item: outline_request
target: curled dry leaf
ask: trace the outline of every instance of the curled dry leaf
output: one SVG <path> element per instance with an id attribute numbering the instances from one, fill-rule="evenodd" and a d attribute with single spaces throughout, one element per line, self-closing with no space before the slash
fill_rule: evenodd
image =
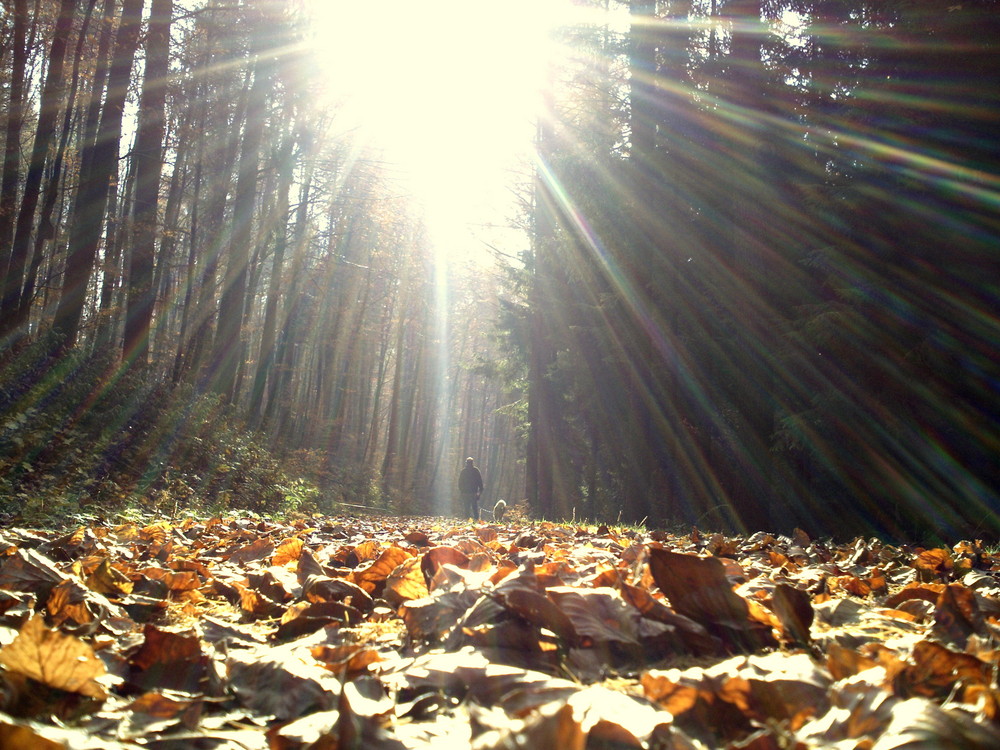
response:
<path id="1" fill-rule="evenodd" d="M 331 671 L 335 673 L 342 672 L 350 677 L 356 676 L 366 670 L 369 665 L 381 662 L 383 658 L 376 649 L 358 644 L 335 646 L 325 644 L 313 647 L 310 651 L 311 655 L 318 661 L 322 663 Z"/>
<path id="2" fill-rule="evenodd" d="M 272 555 L 274 551 L 274 544 L 269 540 L 265 538 L 260 538 L 249 544 L 238 548 L 228 554 L 228 558 L 230 563 L 241 565 L 254 562 L 259 562 Z"/>
<path id="3" fill-rule="evenodd" d="M 128 704 L 126 708 L 128 712 L 125 725 L 120 732 L 120 736 L 141 738 L 146 735 L 163 732 L 178 726 L 191 731 L 197 727 L 204 708 L 204 702 L 199 699 L 156 691 L 145 693 Z"/>
<path id="4" fill-rule="evenodd" d="M 379 596 L 385 587 L 387 579 L 393 570 L 411 557 L 412 553 L 399 546 L 393 545 L 387 549 L 369 566 L 351 573 L 350 580 L 357 584 L 368 593 L 373 596 Z"/>
<path id="5" fill-rule="evenodd" d="M 345 579 L 340 579 L 323 576 L 310 576 L 303 586 L 303 597 L 311 602 L 334 601 L 341 601 L 364 613 L 370 612 L 374 606 L 374 602 L 370 594 L 357 584 Z"/>
<path id="6" fill-rule="evenodd" d="M 439 640 L 446 636 L 463 616 L 478 600 L 479 594 L 475 591 L 459 586 L 448 590 L 440 589 L 424 598 L 404 602 L 400 609 L 400 615 L 406 627 L 411 640 L 418 642 Z"/>
<path id="7" fill-rule="evenodd" d="M 422 559 L 418 557 L 413 557 L 400 564 L 392 571 L 387 579 L 383 594 L 386 600 L 396 606 L 408 601 L 422 598 L 428 596 L 429 592 L 424 574 L 422 570 Z"/>
<path id="8" fill-rule="evenodd" d="M 307 662 L 287 650 L 273 649 L 256 649 L 231 652 L 226 661 L 226 670 L 229 682 L 238 699 L 245 707 L 265 716 L 272 716 L 282 720 L 294 718 L 317 711 L 326 711 L 337 707 L 341 690 L 341 683 L 336 677 L 319 664 Z"/>
<path id="9" fill-rule="evenodd" d="M 200 691 L 202 681 L 205 677 L 208 658 L 202 649 L 202 640 L 195 631 L 172 631 L 147 624 L 143 631 L 144 639 L 141 646 L 129 660 L 129 684 L 141 690 L 169 689 L 195 693 Z"/>
<path id="10" fill-rule="evenodd" d="M 421 557 L 421 569 L 428 587 L 439 569 L 447 564 L 462 568 L 467 568 L 469 564 L 469 556 L 454 547 L 440 546 L 427 550 Z"/>
<path id="11" fill-rule="evenodd" d="M 546 628 L 571 645 L 580 645 L 577 628 L 571 618 L 572 614 L 561 609 L 558 603 L 528 588 L 507 587 L 495 595 L 497 599 L 508 612 L 539 628 Z"/>
<path id="12" fill-rule="evenodd" d="M 546 594 L 569 622 L 581 641 L 581 645 L 604 647 L 613 644 L 621 646 L 635 647 L 639 645 L 639 612 L 622 598 L 616 590 L 609 588 L 582 590 L 566 586 L 548 588 Z"/>
<path id="13" fill-rule="evenodd" d="M 962 584 L 949 584 L 943 590 L 935 603 L 933 634 L 943 641 L 963 647 L 973 635 L 986 636 L 987 632 L 986 624 L 977 604 L 975 594 Z"/>
<path id="14" fill-rule="evenodd" d="M 6 557 L 0 565 L 0 589 L 33 593 L 40 599 L 45 599 L 57 584 L 69 578 L 55 566 L 52 561 L 34 550 L 18 548 L 13 554 Z"/>
<path id="15" fill-rule="evenodd" d="M 311 576 L 318 575 L 322 576 L 327 574 L 325 570 L 313 551 L 305 546 L 300 552 L 296 569 L 296 576 L 299 583 L 302 584 Z"/>
<path id="16" fill-rule="evenodd" d="M 909 662 L 902 662 L 889 673 L 894 691 L 903 698 L 919 696 L 944 699 L 953 693 L 957 684 L 964 686 L 989 686 L 992 682 L 993 667 L 969 654 L 953 651 L 939 643 L 931 641 L 920 641 L 914 648 Z"/>
<path id="17" fill-rule="evenodd" d="M 311 713 L 288 723 L 274 725 L 267 731 L 268 747 L 275 750 L 338 750 L 340 744 L 336 729 L 340 722 L 340 712 L 334 709 Z"/>
<path id="18" fill-rule="evenodd" d="M 343 625 L 356 624 L 362 621 L 364 615 L 358 610 L 342 602 L 332 601 L 320 601 L 315 603 L 302 602 L 291 606 L 284 613 L 274 637 L 279 640 L 286 640 L 314 632 L 330 625 L 338 626 Z"/>
<path id="19" fill-rule="evenodd" d="M 928 747 L 937 750 L 994 750 L 1000 746 L 1000 732 L 994 727 L 975 722 L 971 716 L 956 710 L 946 710 L 927 700 L 914 698 L 895 705 L 889 725 L 872 746 L 872 750 L 921 750 Z"/>
<path id="20" fill-rule="evenodd" d="M 775 587 L 771 598 L 770 607 L 780 622 L 785 640 L 791 644 L 808 645 L 811 639 L 810 630 L 814 617 L 814 613 L 808 593 L 787 583 L 778 583 Z"/>
<path id="21" fill-rule="evenodd" d="M 112 566 L 110 557 L 104 557 L 96 568 L 86 580 L 87 586 L 96 592 L 108 596 L 115 597 L 130 594 L 134 585 L 130 578 L 120 571 Z"/>
<path id="22" fill-rule="evenodd" d="M 64 750 L 66 746 L 61 742 L 51 740 L 43 736 L 34 728 L 26 724 L 19 724 L 12 718 L 0 714 L 0 746 L 7 750 Z"/>
<path id="23" fill-rule="evenodd" d="M 299 560 L 301 554 L 303 549 L 303 543 L 301 539 L 294 537 L 282 541 L 275 550 L 271 561 L 272 565 L 278 566 L 282 566 Z"/>
<path id="24" fill-rule="evenodd" d="M 719 637 L 728 649 L 736 651 L 750 651 L 777 645 L 769 626 L 750 620 L 750 608 L 746 601 L 735 593 L 725 571 L 725 566 L 718 558 L 679 553 L 653 547 L 650 551 L 649 564 L 654 580 L 678 612 L 700 623 L 713 635 Z"/>
<path id="25" fill-rule="evenodd" d="M 921 575 L 923 580 L 931 581 L 949 578 L 954 565 L 950 549 L 941 548 L 921 551 L 913 561 L 912 565 Z"/>

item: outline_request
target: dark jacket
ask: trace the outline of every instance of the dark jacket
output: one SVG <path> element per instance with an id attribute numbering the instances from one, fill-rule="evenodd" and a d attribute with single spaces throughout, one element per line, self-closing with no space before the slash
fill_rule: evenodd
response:
<path id="1" fill-rule="evenodd" d="M 466 465 L 461 471 L 458 484 L 460 493 L 465 494 L 477 494 L 481 493 L 484 487 L 482 476 L 480 470 L 474 466 Z"/>

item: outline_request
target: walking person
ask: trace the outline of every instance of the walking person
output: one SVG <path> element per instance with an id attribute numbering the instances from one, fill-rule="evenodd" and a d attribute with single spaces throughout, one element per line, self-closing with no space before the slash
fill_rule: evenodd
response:
<path id="1" fill-rule="evenodd" d="M 479 469 L 474 464 L 474 458 L 469 457 L 460 473 L 458 485 L 463 506 L 469 510 L 470 517 L 474 520 L 479 520 L 479 513 L 478 500 L 484 488 L 482 475 Z"/>

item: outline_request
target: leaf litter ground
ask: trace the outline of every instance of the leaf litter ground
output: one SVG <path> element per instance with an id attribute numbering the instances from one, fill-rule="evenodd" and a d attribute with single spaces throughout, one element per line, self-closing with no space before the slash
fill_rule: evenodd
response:
<path id="1" fill-rule="evenodd" d="M 897 547 L 861 538 L 847 545 L 760 533 L 747 537 L 664 533 L 553 524 L 453 524 L 437 519 L 311 519 L 289 523 L 219 519 L 41 531 L 7 527 L 0 535 L 0 748 L 250 748 L 339 750 L 346 748 L 634 748 L 859 749 L 1000 747 L 1000 650 L 1000 559 L 974 541 L 936 549 Z"/>

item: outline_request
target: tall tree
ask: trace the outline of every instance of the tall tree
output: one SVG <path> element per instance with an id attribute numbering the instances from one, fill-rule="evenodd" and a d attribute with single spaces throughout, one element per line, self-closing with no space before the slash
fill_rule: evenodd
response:
<path id="1" fill-rule="evenodd" d="M 232 223 L 223 288 L 219 304 L 219 321 L 214 340 L 214 389 L 230 402 L 235 401 L 237 395 L 235 389 L 240 362 L 249 264 L 260 150 L 267 113 L 267 98 L 272 85 L 270 58 L 274 51 L 264 47 L 262 35 L 255 35 L 253 78 L 248 96 L 247 113 L 237 171 L 237 180 L 234 193 Z"/>
<path id="2" fill-rule="evenodd" d="M 71 83 L 63 118 L 62 132 L 53 160 L 38 215 L 32 252 L 18 306 L 14 315 L 15 325 L 18 329 L 27 323 L 36 287 L 38 270 L 44 258 L 44 249 L 47 242 L 54 242 L 57 235 L 57 229 L 53 216 L 58 198 L 64 188 L 62 178 L 72 133 L 73 107 L 80 81 L 80 68 L 84 58 L 83 51 L 96 0 L 88 0 L 83 22 L 80 29 L 74 56 Z"/>
<path id="3" fill-rule="evenodd" d="M 165 105 L 169 74 L 170 33 L 174 0 L 152 0 L 146 42 L 146 63 L 139 108 L 134 156 L 136 181 L 132 215 L 133 237 L 129 266 L 126 315 L 123 346 L 125 358 L 144 368 L 149 363 L 150 333 L 155 297 L 153 278 L 161 174 L 163 165 L 163 140 L 165 128 Z"/>
<path id="4" fill-rule="evenodd" d="M 8 104 L 6 116 L 3 165 L 0 180 L 0 269 L 4 270 L 4 279 L 10 261 L 17 206 L 18 187 L 21 174 L 21 137 L 25 104 L 25 84 L 28 56 L 27 42 L 28 10 L 27 0 L 14 0 L 10 12 L 13 18 L 13 27 L 10 41 L 11 57 L 11 75 L 8 87 Z M 9 294 L 13 295 L 13 290 L 8 290 L 6 282 L 0 289 L 0 301 Z"/>
<path id="5" fill-rule="evenodd" d="M 17 321 L 16 313 L 29 260 L 32 234 L 35 228 L 35 216 L 49 152 L 56 134 L 58 115 L 61 106 L 65 58 L 78 0 L 62 0 L 50 47 L 47 73 L 42 93 L 33 146 L 24 183 L 23 191 L 0 302 L 0 336 L 10 334 Z"/>
<path id="6" fill-rule="evenodd" d="M 132 66 L 137 48 L 142 18 L 143 0 L 123 0 L 122 11 L 109 73 L 106 94 L 95 143 L 85 149 L 80 161 L 90 167 L 81 176 L 74 201 L 66 264 L 60 298 L 52 327 L 61 335 L 61 348 L 65 351 L 75 345 L 86 301 L 87 291 L 100 243 L 101 231 L 111 185 L 117 182 L 122 125 Z"/>

